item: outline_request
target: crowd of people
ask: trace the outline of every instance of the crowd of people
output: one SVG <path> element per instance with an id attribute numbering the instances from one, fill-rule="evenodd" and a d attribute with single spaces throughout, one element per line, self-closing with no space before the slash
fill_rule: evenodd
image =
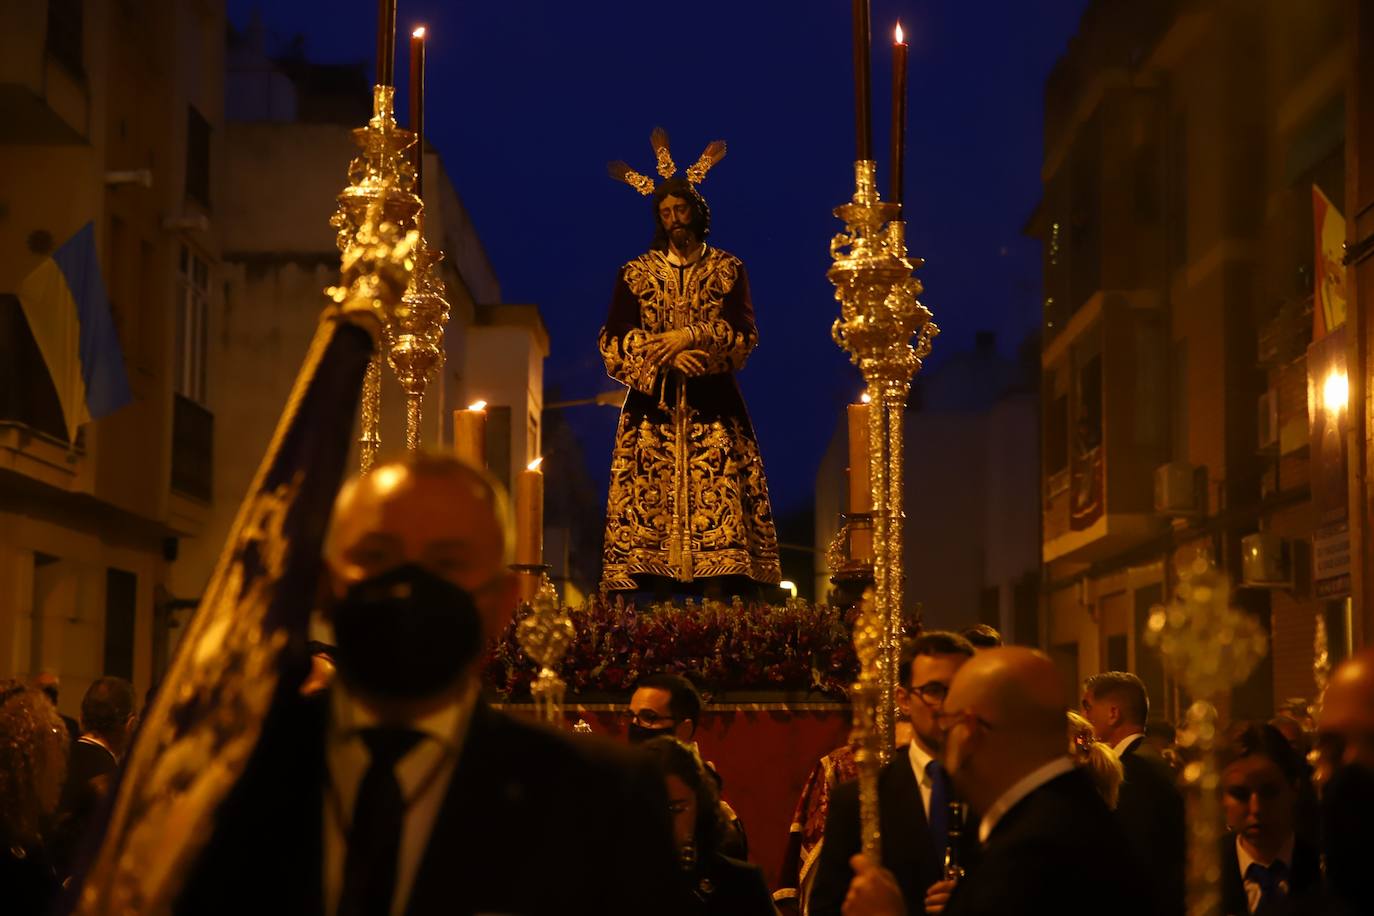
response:
<path id="1" fill-rule="evenodd" d="M 1114 913 L 1182 916 L 1188 889 L 1189 841 L 1181 774 L 1193 758 L 1151 714 L 1147 689 L 1135 674 L 1111 671 L 1088 677 L 1077 697 L 1066 697 L 1062 676 L 1045 654 L 1005 645 L 991 628 L 924 632 L 904 645 L 896 694 L 897 749 L 879 775 L 880 857 L 864 856 L 853 746 L 845 745 L 821 759 L 797 807 L 787 860 L 775 893 L 751 857 L 746 827 L 724 797 L 724 781 L 697 743 L 704 703 L 692 681 L 671 672 L 646 676 L 628 699 L 621 741 L 554 731 L 484 703 L 477 680 L 480 634 L 500 632 L 515 609 L 515 591 L 507 570 L 504 497 L 486 476 L 452 459 L 417 456 L 345 486 L 336 506 L 325 553 L 335 645 L 301 643 L 292 679 L 278 692 L 253 754 L 214 817 L 213 830 L 176 886 L 172 913 L 301 913 L 347 916 L 445 913 L 678 914 L 888 916 L 892 914 Z M 1209 884 L 1227 915 L 1374 913 L 1366 823 L 1374 810 L 1374 650 L 1340 664 L 1314 721 L 1233 722 L 1219 735 L 1219 797 L 1227 828 Z M 89 685 L 77 724 L 58 714 L 56 678 L 0 681 L 0 910 L 22 916 L 62 911 L 76 900 L 139 723 L 131 684 L 108 676 Z"/>

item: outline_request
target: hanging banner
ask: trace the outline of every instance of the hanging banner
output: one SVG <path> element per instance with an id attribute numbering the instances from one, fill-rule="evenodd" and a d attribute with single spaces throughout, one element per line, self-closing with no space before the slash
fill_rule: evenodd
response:
<path id="1" fill-rule="evenodd" d="M 1344 217 L 1317 186 L 1312 186 L 1315 252 L 1314 263 L 1313 340 L 1317 342 L 1345 323 L 1347 310 L 1345 266 L 1343 262 L 1346 237 L 1346 226 Z"/>

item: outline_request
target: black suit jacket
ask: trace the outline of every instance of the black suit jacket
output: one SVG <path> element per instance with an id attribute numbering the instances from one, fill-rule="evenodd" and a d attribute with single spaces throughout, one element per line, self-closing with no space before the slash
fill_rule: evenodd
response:
<path id="1" fill-rule="evenodd" d="M 1025 797 L 1000 818 L 983 848 L 980 860 L 968 869 L 945 909 L 946 916 L 1031 916 L 1077 914 L 1096 916 L 1106 911 L 1118 916 L 1144 916 L 1148 907 L 1139 892 L 1144 885 L 1129 856 L 1124 836 L 1087 774 L 1077 768 L 1054 778 Z M 919 912 L 918 906 L 908 900 L 908 912 Z"/>
<path id="2" fill-rule="evenodd" d="M 476 913 L 563 914 L 681 912 L 685 901 L 673 851 L 663 781 L 648 761 L 599 739 L 569 736 L 495 711 L 478 702 L 464 746 L 419 865 L 406 911 L 409 916 Z M 175 906 L 178 914 L 322 914 L 323 789 L 327 771 L 323 752 L 327 707 L 321 696 L 314 701 L 286 701 L 271 717 L 248 768 L 222 806 L 215 828 Z"/>
<path id="3" fill-rule="evenodd" d="M 113 755 L 103 747 L 92 743 L 77 741 L 71 745 L 68 762 L 68 770 L 51 838 L 52 857 L 57 868 L 63 876 L 71 873 L 83 848 L 93 819 L 105 800 L 105 793 L 95 785 L 95 780 L 112 775 L 118 770 L 118 763 Z"/>
<path id="4" fill-rule="evenodd" d="M 1120 788 L 1116 815 L 1124 831 L 1138 870 L 1152 878 L 1146 890 L 1151 895 L 1151 912 L 1163 916 L 1178 916 L 1184 912 L 1186 845 L 1186 833 L 1184 799 L 1177 786 L 1174 772 L 1154 748 L 1142 738 L 1136 741 L 1120 755 L 1125 777 Z"/>
<path id="5" fill-rule="evenodd" d="M 1288 896 L 1281 906 L 1267 912 L 1275 916 L 1298 911 L 1306 898 L 1318 891 L 1321 885 L 1320 857 L 1316 848 L 1300 838 L 1295 838 L 1293 860 L 1289 865 Z M 1249 916 L 1248 900 L 1240 867 L 1235 835 L 1229 832 L 1223 837 L 1221 849 L 1221 877 L 1222 911 L 1226 916 Z"/>
<path id="6" fill-rule="evenodd" d="M 944 849 L 937 849 L 926 817 L 919 786 L 912 767 L 908 747 L 898 748 L 879 776 L 879 808 L 883 866 L 893 873 L 911 912 L 920 912 L 926 889 L 943 877 Z M 856 780 L 838 785 L 831 794 L 823 839 L 810 898 L 810 912 L 819 916 L 839 914 L 853 876 L 849 859 L 861 850 L 858 789 Z M 964 830 L 963 858 L 965 866 L 976 850 L 975 828 L 971 825 Z"/>

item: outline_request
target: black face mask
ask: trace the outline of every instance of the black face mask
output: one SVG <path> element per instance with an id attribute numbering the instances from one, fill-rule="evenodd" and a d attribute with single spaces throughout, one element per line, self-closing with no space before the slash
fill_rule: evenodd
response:
<path id="1" fill-rule="evenodd" d="M 386 699 L 417 699 L 432 696 L 453 685 L 481 650 L 482 624 L 470 593 L 414 564 L 406 564 L 351 586 L 332 611 L 336 646 L 335 660 L 341 680 L 349 687 L 366 694 Z"/>
<path id="2" fill-rule="evenodd" d="M 1358 911 L 1369 912 L 1365 907 L 1374 906 L 1374 880 L 1368 868 L 1374 849 L 1368 830 L 1369 813 L 1374 810 L 1374 769 L 1358 764 L 1343 764 L 1336 767 L 1322 788 L 1320 801 L 1322 841 L 1328 883 L 1339 896 Z"/>
<path id="3" fill-rule="evenodd" d="M 632 744 L 637 744 L 658 737 L 671 737 L 674 733 L 674 727 L 652 729 L 644 727 L 637 722 L 631 722 L 627 728 L 627 739 Z"/>

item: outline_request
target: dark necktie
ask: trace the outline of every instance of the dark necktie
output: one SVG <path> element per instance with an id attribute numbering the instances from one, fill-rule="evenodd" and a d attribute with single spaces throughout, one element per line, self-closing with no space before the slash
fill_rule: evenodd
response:
<path id="1" fill-rule="evenodd" d="M 941 764 L 935 760 L 931 760 L 924 769 L 931 783 L 930 807 L 928 821 L 937 852 L 943 856 L 948 844 L 950 790 L 947 776 Z"/>
<path id="2" fill-rule="evenodd" d="M 1279 903 L 1286 894 L 1286 885 L 1287 869 L 1282 861 L 1276 860 L 1268 867 L 1253 862 L 1246 868 L 1245 879 L 1258 885 L 1261 891 L 1259 899 L 1254 911 L 1255 916 L 1264 916 L 1275 911 Z"/>
<path id="3" fill-rule="evenodd" d="M 423 736 L 420 732 L 398 728 L 373 728 L 362 730 L 361 736 L 369 751 L 371 761 L 358 790 L 348 831 L 343 887 L 338 910 L 339 916 L 387 916 L 390 912 L 395 888 L 405 804 L 394 770 L 395 765 Z"/>

